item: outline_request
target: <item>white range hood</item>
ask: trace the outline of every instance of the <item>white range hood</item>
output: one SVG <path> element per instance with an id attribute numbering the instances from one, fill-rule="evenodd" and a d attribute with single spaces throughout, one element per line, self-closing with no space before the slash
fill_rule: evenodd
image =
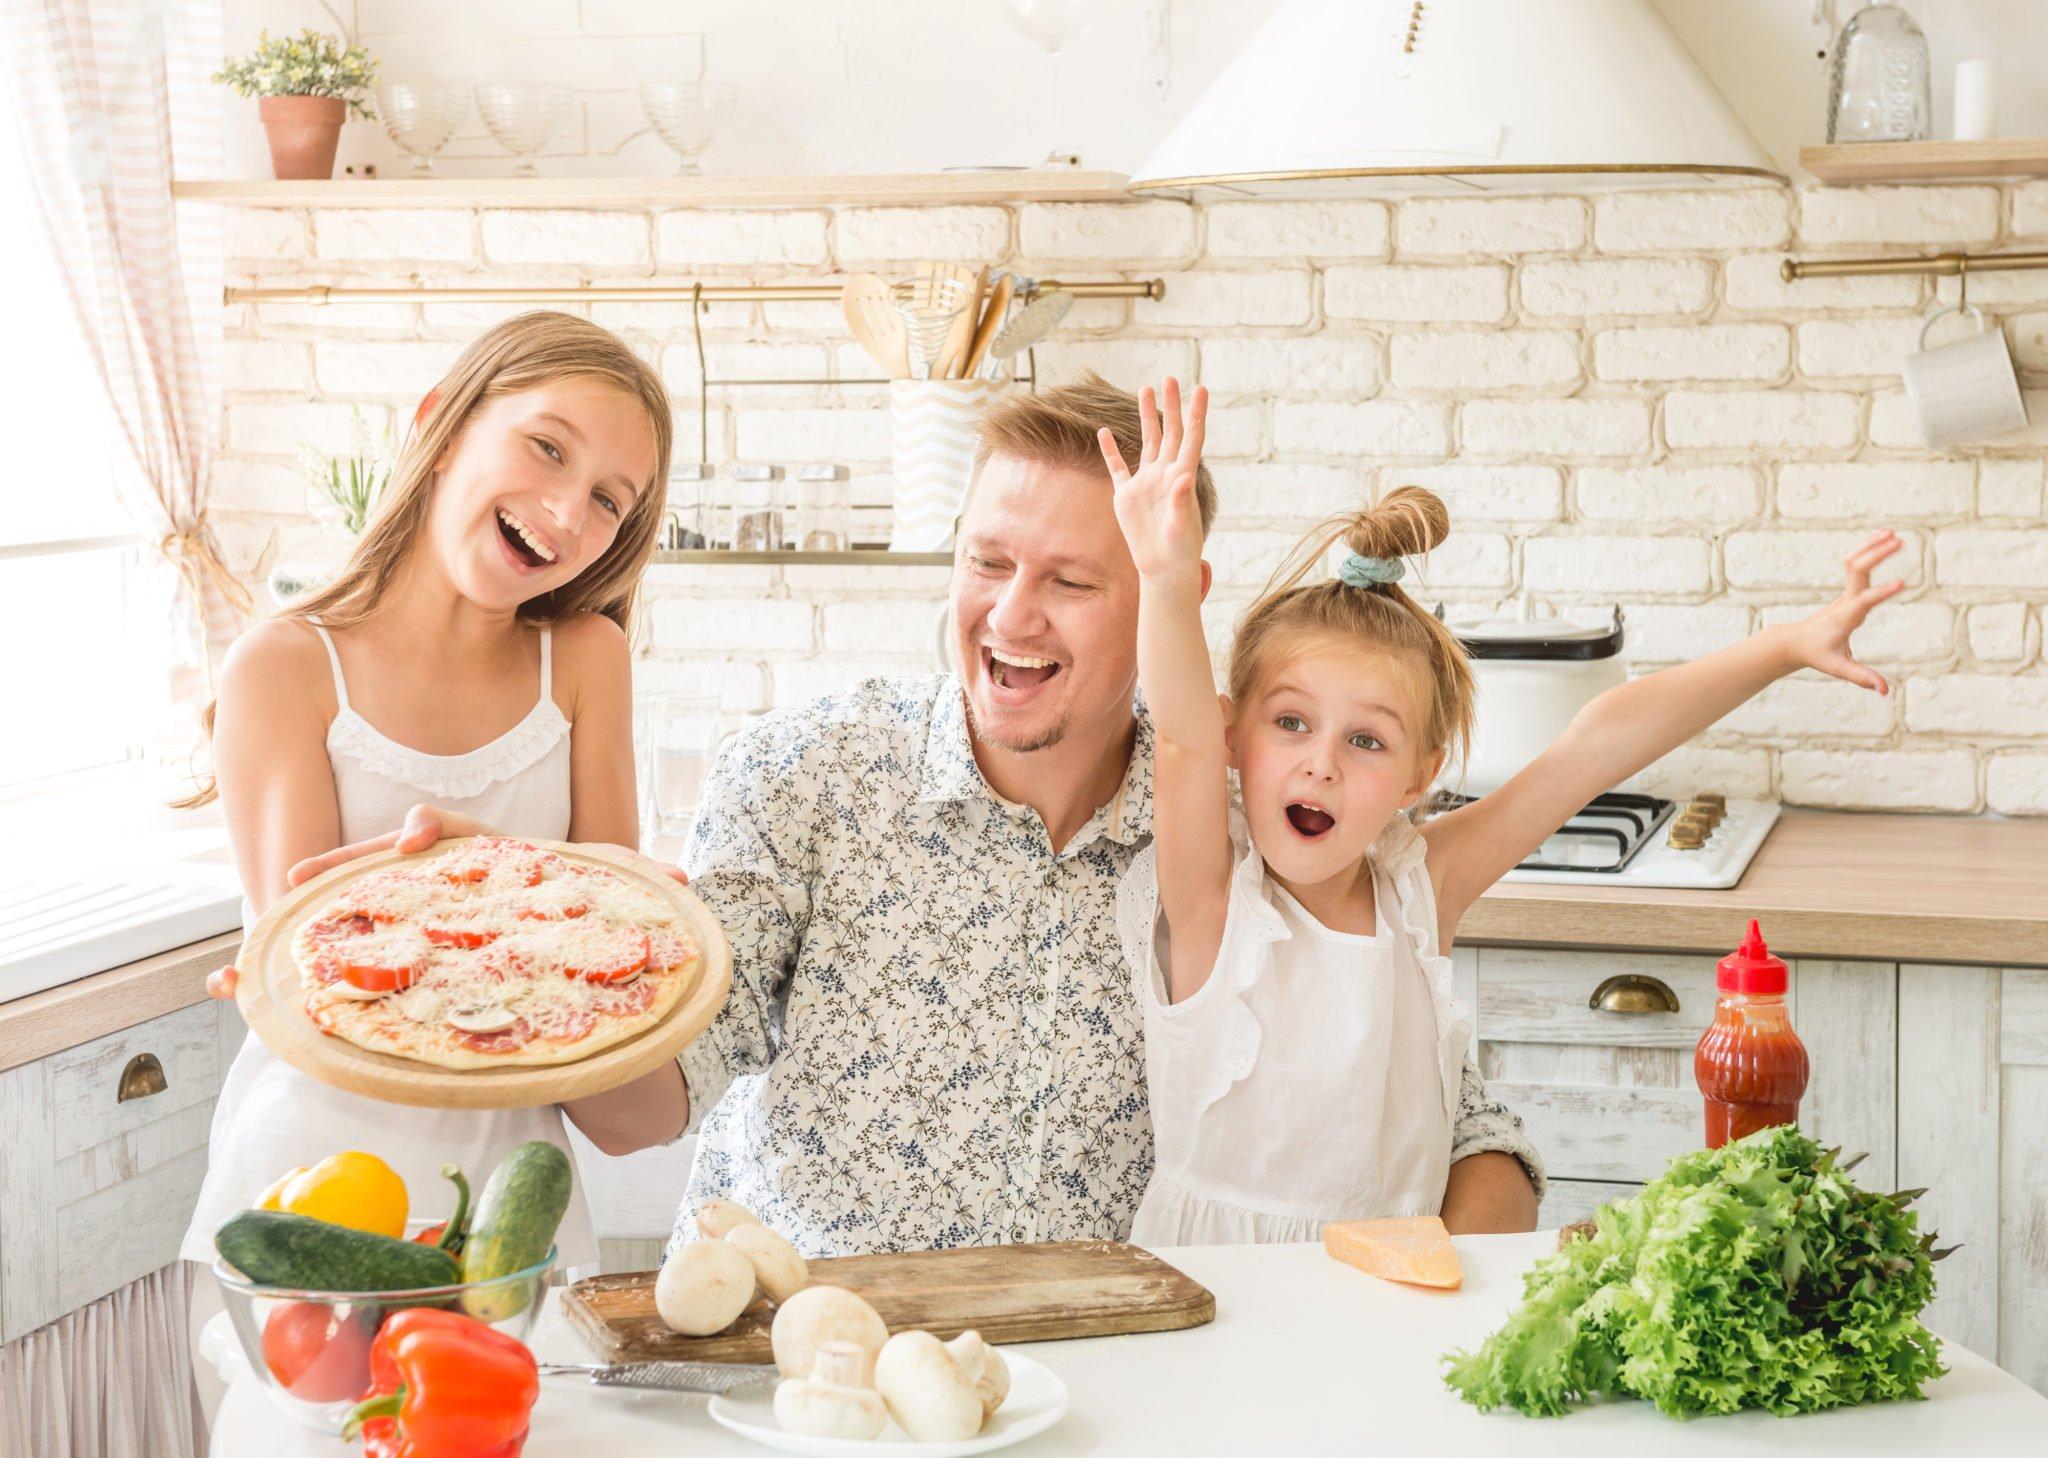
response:
<path id="1" fill-rule="evenodd" d="M 1325 196 L 1385 192 L 1462 193 L 1595 187 L 1688 186 L 1732 180 L 1785 180 L 1648 0 L 1281 0 L 1273 14 L 1132 178 L 1133 191 L 1214 190 L 1249 196 Z"/>

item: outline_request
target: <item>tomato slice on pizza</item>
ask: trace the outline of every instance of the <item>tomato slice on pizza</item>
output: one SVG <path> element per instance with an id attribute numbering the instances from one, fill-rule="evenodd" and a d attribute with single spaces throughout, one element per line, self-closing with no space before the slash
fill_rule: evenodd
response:
<path id="1" fill-rule="evenodd" d="M 571 978 L 598 984 L 622 982 L 645 970 L 649 963 L 650 945 L 648 933 L 631 930 L 620 930 L 593 937 L 579 937 L 573 947 L 565 949 L 563 971 Z"/>

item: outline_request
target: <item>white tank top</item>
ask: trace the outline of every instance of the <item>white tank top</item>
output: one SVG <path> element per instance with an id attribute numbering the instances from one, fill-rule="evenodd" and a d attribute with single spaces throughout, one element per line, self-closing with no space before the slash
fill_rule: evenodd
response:
<path id="1" fill-rule="evenodd" d="M 505 1153 L 534 1138 L 555 1143 L 574 1156 L 557 1106 L 507 1110 L 440 1110 L 390 1104 L 331 1088 L 289 1067 L 252 1035 L 246 1038 L 226 1078 L 211 1126 L 208 1172 L 181 1250 L 183 1258 L 211 1262 L 213 1230 L 288 1170 L 346 1150 L 364 1149 L 387 1161 L 405 1179 L 414 1216 L 440 1219 L 452 1211 L 453 1187 L 438 1174 L 443 1162 L 459 1163 L 478 1191 Z M 313 624 L 329 655 L 338 709 L 326 738 L 344 845 L 394 830 L 414 804 L 431 803 L 469 815 L 507 834 L 559 841 L 570 827 L 570 724 L 551 696 L 551 632 L 540 634 L 540 693 L 533 709 L 514 728 L 478 749 L 455 755 L 428 755 L 387 738 L 351 707 L 338 654 L 327 630 Z M 560 1269 L 595 1263 L 597 1250 L 580 1177 L 557 1237 Z"/>

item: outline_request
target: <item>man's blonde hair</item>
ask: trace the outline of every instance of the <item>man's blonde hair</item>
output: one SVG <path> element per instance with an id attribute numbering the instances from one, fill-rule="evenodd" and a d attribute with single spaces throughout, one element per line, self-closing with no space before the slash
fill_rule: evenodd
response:
<path id="1" fill-rule="evenodd" d="M 1090 372 L 1075 382 L 1037 393 L 1015 390 L 1000 397 L 982 413 L 977 422 L 978 445 L 971 480 L 977 480 L 988 460 L 998 454 L 1037 463 L 1108 475 L 1097 437 L 1099 429 L 1109 428 L 1128 466 L 1136 467 L 1141 451 L 1141 419 L 1138 398 Z M 1195 495 L 1205 536 L 1217 514 L 1217 495 L 1207 464 L 1199 466 Z"/>

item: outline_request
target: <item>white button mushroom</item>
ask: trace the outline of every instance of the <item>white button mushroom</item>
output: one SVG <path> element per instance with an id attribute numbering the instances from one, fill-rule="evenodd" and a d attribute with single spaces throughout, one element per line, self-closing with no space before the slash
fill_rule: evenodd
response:
<path id="1" fill-rule="evenodd" d="M 773 1405 L 778 1424 L 787 1431 L 814 1436 L 850 1439 L 872 1439 L 879 1435 L 887 1421 L 887 1409 L 880 1395 L 865 1383 L 864 1375 L 871 1362 L 871 1354 L 853 1342 L 826 1342 L 819 1347 L 810 1377 L 782 1379 L 775 1390 Z"/>
<path id="2" fill-rule="evenodd" d="M 966 1331 L 944 1345 L 963 1374 L 972 1381 L 982 1402 L 984 1423 L 990 1418 L 1006 1399 L 1010 1388 L 1010 1376 L 1006 1361 L 994 1346 L 987 1343 L 974 1331 Z"/>
<path id="3" fill-rule="evenodd" d="M 742 1225 L 759 1225 L 759 1218 L 749 1210 L 733 1201 L 714 1197 L 706 1201 L 696 1212 L 695 1222 L 700 1232 L 709 1240 L 722 1240 L 735 1228 Z"/>
<path id="4" fill-rule="evenodd" d="M 739 1249 L 752 1264 L 759 1287 L 778 1305 L 788 1300 L 808 1284 L 807 1264 L 793 1245 L 777 1233 L 760 1224 L 742 1224 L 730 1229 L 724 1242 Z"/>
<path id="5" fill-rule="evenodd" d="M 873 1360 L 889 1337 L 886 1326 L 873 1307 L 856 1294 L 839 1286 L 809 1285 L 779 1306 L 771 1328 L 771 1343 L 776 1364 L 783 1377 L 808 1376 L 814 1365 L 818 1349 L 826 1342 L 851 1341 L 865 1353 L 862 1385 L 872 1382 Z"/>
<path id="6" fill-rule="evenodd" d="M 875 1360 L 875 1383 L 891 1415 L 910 1437 L 923 1441 L 955 1441 L 969 1438 L 981 1431 L 985 1408 L 974 1378 L 963 1372 L 944 1343 L 927 1331 L 907 1331 L 891 1337 Z"/>
<path id="7" fill-rule="evenodd" d="M 754 1266 L 742 1251 L 721 1242 L 699 1241 L 680 1245 L 665 1261 L 655 1283 L 656 1310 L 668 1328 L 688 1336 L 708 1336 L 729 1327 L 753 1300 L 756 1291 Z"/>

